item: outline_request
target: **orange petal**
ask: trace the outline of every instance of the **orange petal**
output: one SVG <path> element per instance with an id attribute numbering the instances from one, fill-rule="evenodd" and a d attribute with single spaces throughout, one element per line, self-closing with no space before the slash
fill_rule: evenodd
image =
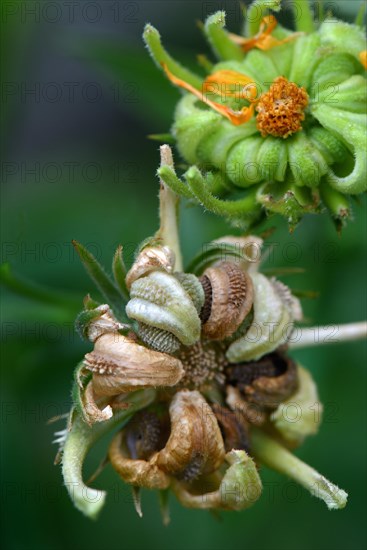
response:
<path id="1" fill-rule="evenodd" d="M 249 101 L 256 99 L 257 93 L 256 85 L 252 78 L 233 70 L 220 70 L 207 77 L 204 82 L 203 87 L 203 93 L 211 93 L 226 97 L 235 97 L 239 99 L 245 99 Z M 228 86 L 234 87 L 234 89 L 229 89 Z"/>
<path id="2" fill-rule="evenodd" d="M 230 38 L 236 43 L 240 45 L 244 51 L 248 51 L 255 47 L 262 50 L 268 50 L 272 48 L 288 42 L 294 39 L 302 33 L 295 33 L 281 40 L 271 36 L 271 32 L 276 28 L 277 22 L 274 16 L 270 15 L 263 18 L 259 28 L 259 32 L 253 37 L 249 38 L 245 38 L 234 34 L 230 34 Z"/>
<path id="3" fill-rule="evenodd" d="M 365 51 L 361 51 L 359 55 L 359 59 L 362 64 L 367 71 L 367 50 L 363 50 Z"/>
<path id="4" fill-rule="evenodd" d="M 178 78 L 170 72 L 166 64 L 163 63 L 162 66 L 167 76 L 172 83 L 183 88 L 191 93 L 214 110 L 227 118 L 233 125 L 239 125 L 248 121 L 253 116 L 254 110 L 254 106 L 244 107 L 239 111 L 235 111 L 227 106 L 221 104 L 210 100 L 201 92 L 188 83 Z"/>

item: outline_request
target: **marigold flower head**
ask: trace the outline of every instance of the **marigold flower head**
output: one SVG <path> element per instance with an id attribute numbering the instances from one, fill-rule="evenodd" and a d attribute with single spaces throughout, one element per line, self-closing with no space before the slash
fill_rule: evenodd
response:
<path id="1" fill-rule="evenodd" d="M 297 15 L 295 33 L 278 25 L 274 16 L 266 14 L 266 9 L 279 9 L 279 1 L 257 2 L 249 8 L 245 36 L 234 35 L 225 30 L 225 13 L 218 12 L 208 17 L 203 28 L 219 62 L 203 64 L 207 74 L 201 77 L 178 64 L 163 48 L 158 32 L 150 25 L 145 28 L 144 38 L 153 58 L 174 85 L 186 91 L 176 108 L 171 133 L 178 150 L 186 162 L 201 169 L 202 180 L 191 177 L 190 170 L 184 174 L 184 182 L 167 178 L 166 183 L 185 196 L 195 200 L 217 214 L 221 214 L 237 226 L 248 228 L 261 221 L 266 214 L 279 213 L 287 218 L 292 230 L 305 213 L 320 213 L 327 208 L 339 231 L 350 214 L 350 196 L 367 191 L 367 158 L 365 147 L 367 88 L 364 68 L 366 64 L 365 38 L 360 27 L 329 18 L 318 24 L 314 23 L 307 1 L 302 4 L 302 13 Z M 263 19 L 253 18 L 252 8 L 258 13 L 259 6 L 263 8 Z M 231 200 L 231 194 L 240 192 L 244 197 L 238 200 Z"/>

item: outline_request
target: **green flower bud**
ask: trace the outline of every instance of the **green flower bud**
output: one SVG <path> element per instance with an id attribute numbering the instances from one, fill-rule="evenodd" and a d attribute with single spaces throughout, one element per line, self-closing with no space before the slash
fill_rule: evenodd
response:
<path id="1" fill-rule="evenodd" d="M 218 12 L 208 17 L 202 29 L 219 61 L 213 65 L 206 63 L 207 75 L 201 78 L 178 65 L 164 50 L 158 32 L 149 25 L 143 36 L 156 63 L 163 68 L 171 82 L 189 92 L 178 102 L 171 131 L 178 149 L 184 160 L 200 169 L 204 185 L 193 185 L 191 171 L 185 173 L 186 184 L 166 173 L 160 174 L 165 183 L 184 196 L 191 197 L 208 209 L 227 218 L 235 224 L 247 228 L 261 220 L 261 210 L 286 216 L 292 228 L 307 213 L 322 212 L 324 204 L 338 222 L 350 215 L 347 207 L 341 216 L 330 207 L 330 189 L 345 196 L 344 205 L 349 196 L 361 193 L 367 190 L 367 162 L 365 152 L 366 113 L 365 42 L 362 30 L 357 26 L 330 19 L 325 20 L 316 30 L 310 9 L 304 1 L 297 17 L 297 33 L 277 27 L 274 16 L 264 16 L 259 25 L 259 17 L 250 20 L 249 15 L 255 8 L 263 13 L 267 7 L 278 11 L 280 2 L 259 2 L 249 7 L 246 36 L 236 36 L 224 30 L 225 12 Z M 214 190 L 210 183 L 214 175 L 219 173 L 228 184 Z M 222 197 L 230 197 L 241 192 L 240 199 L 226 201 Z"/>

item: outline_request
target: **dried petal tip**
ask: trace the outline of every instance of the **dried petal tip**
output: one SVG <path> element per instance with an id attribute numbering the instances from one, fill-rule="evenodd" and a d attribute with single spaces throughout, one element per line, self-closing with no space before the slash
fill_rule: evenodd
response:
<path id="1" fill-rule="evenodd" d="M 261 96 L 256 107 L 258 114 L 256 118 L 257 122 L 257 126 L 263 137 L 270 135 L 278 137 L 286 138 L 302 129 L 301 123 L 305 117 L 304 111 L 308 104 L 308 95 L 304 87 L 299 87 L 294 83 L 289 81 L 284 77 L 277 77 L 269 89 L 270 90 Z"/>
<path id="2" fill-rule="evenodd" d="M 110 396 L 117 395 L 125 391 L 130 391 L 141 388 L 173 386 L 179 382 L 183 375 L 183 371 L 181 363 L 177 358 L 145 348 L 130 338 L 117 334 L 105 334 L 98 339 L 92 352 L 85 355 L 84 366 L 93 373 L 93 389 L 98 396 Z"/>
<path id="3" fill-rule="evenodd" d="M 225 453 L 222 436 L 216 419 L 208 404 L 198 391 L 179 391 L 174 397 L 170 406 L 171 434 L 164 449 L 160 452 L 157 461 L 162 470 L 183 480 L 189 481 L 200 475 L 213 472 L 223 463 Z"/>
<path id="4" fill-rule="evenodd" d="M 129 290 L 133 282 L 138 279 L 147 275 L 151 272 L 157 270 L 161 270 L 172 273 L 175 262 L 175 253 L 167 246 L 148 246 L 142 250 L 129 271 L 126 276 L 126 285 Z"/>

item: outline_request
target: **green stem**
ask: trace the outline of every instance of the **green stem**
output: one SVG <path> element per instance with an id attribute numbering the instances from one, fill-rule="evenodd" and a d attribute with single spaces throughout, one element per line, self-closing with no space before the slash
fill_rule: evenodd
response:
<path id="1" fill-rule="evenodd" d="M 256 0 L 248 7 L 246 15 L 246 35 L 251 36 L 256 35 L 259 30 L 260 23 L 267 12 L 270 9 L 274 11 L 279 12 L 281 8 L 281 0 Z"/>
<path id="2" fill-rule="evenodd" d="M 359 340 L 367 338 L 367 321 L 361 321 L 363 322 L 350 323 L 339 325 L 319 326 L 306 328 L 302 328 L 300 337 L 297 341 L 293 341 L 289 344 L 291 349 L 295 349 L 322 345 L 342 342 Z"/>
<path id="3" fill-rule="evenodd" d="M 96 442 L 122 422 L 126 422 L 136 411 L 149 405 L 155 398 L 155 390 L 144 390 L 128 395 L 129 409 L 118 412 L 109 420 L 89 426 L 82 419 L 79 413 L 75 413 L 76 417 L 72 425 L 71 429 L 68 433 L 62 451 L 62 472 L 65 485 L 76 508 L 91 519 L 96 519 L 105 502 L 106 492 L 88 487 L 83 483 L 82 470 L 84 461 L 90 449 Z"/>
<path id="4" fill-rule="evenodd" d="M 315 25 L 313 15 L 310 4 L 310 0 L 292 0 L 292 6 L 294 11 L 295 23 L 296 30 L 302 32 L 311 33 L 315 31 Z"/>
<path id="5" fill-rule="evenodd" d="M 183 269 L 178 227 L 178 217 L 179 197 L 166 185 L 162 178 L 160 181 L 160 228 L 157 234 L 157 237 L 161 238 L 164 245 L 168 246 L 175 254 L 175 271 L 181 271 Z M 173 170 L 174 170 L 173 160 L 171 148 L 167 145 L 162 145 L 160 148 L 161 160 L 161 167 L 166 166 Z"/>
<path id="6" fill-rule="evenodd" d="M 345 507 L 347 502 L 347 493 L 333 484 L 315 470 L 303 462 L 284 447 L 258 429 L 253 428 L 251 434 L 251 442 L 252 450 L 256 458 L 265 465 L 291 478 L 307 489 L 313 495 L 323 500 L 329 509 L 341 509 Z"/>
<path id="7" fill-rule="evenodd" d="M 174 60 L 162 46 L 160 34 L 152 25 L 148 24 L 144 28 L 143 38 L 153 59 L 160 68 L 161 68 L 162 63 L 166 64 L 169 70 L 178 78 L 190 84 L 201 91 L 203 78 L 193 73 Z"/>

